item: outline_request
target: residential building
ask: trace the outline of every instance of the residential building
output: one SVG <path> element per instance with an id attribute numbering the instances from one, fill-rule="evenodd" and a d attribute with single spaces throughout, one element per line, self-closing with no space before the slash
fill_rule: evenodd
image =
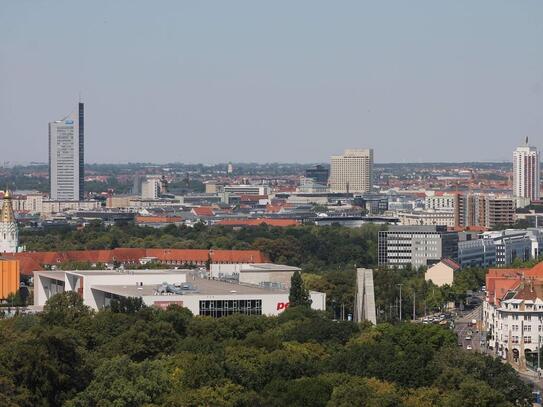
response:
<path id="1" fill-rule="evenodd" d="M 458 256 L 458 233 L 448 231 L 446 226 L 436 225 L 434 226 L 389 226 L 388 230 L 379 232 L 378 245 L 378 261 L 380 266 L 385 266 L 402 268 L 409 266 L 416 268 L 423 266 L 429 266 L 438 262 L 444 258 L 448 258 L 456 260 Z"/>
<path id="2" fill-rule="evenodd" d="M 161 178 L 158 176 L 150 176 L 143 180 L 142 179 L 141 188 L 141 199 L 156 199 L 160 196 L 161 190 Z"/>
<path id="3" fill-rule="evenodd" d="M 433 195 L 427 195 L 424 202 L 426 210 L 442 211 L 453 212 L 455 208 L 456 196 L 458 194 L 448 193 L 437 193 Z"/>
<path id="4" fill-rule="evenodd" d="M 68 200 L 75 201 L 84 199 L 84 104 L 79 102 L 79 107 L 78 114 L 73 113 L 60 120 L 49 123 L 49 164 L 50 196 L 52 200 Z"/>
<path id="5" fill-rule="evenodd" d="M 455 226 L 461 227 L 480 226 L 491 229 L 501 226 L 509 226 L 515 224 L 515 199 L 509 196 L 490 194 L 456 194 L 455 199 L 454 208 Z"/>
<path id="6" fill-rule="evenodd" d="M 454 273 L 460 269 L 460 265 L 454 261 L 447 258 L 442 259 L 442 260 L 428 268 L 425 274 L 425 281 L 430 281 L 437 286 L 440 287 L 447 285 L 452 286 L 454 279 Z"/>
<path id="7" fill-rule="evenodd" d="M 526 138 L 526 142 L 524 146 L 518 147 L 513 153 L 513 195 L 516 197 L 523 197 L 535 201 L 540 199 L 540 159 L 539 152 L 536 147 L 528 145 L 528 138 Z"/>
<path id="8" fill-rule="evenodd" d="M 344 151 L 344 155 L 331 157 L 330 180 L 329 178 L 330 192 L 351 193 L 366 193 L 372 191 L 373 166 L 374 156 L 373 149 L 349 149 Z"/>
<path id="9" fill-rule="evenodd" d="M 486 285 L 487 293 L 483 306 L 483 330 L 489 338 L 488 347 L 494 354 L 514 365 L 521 370 L 525 370 L 530 360 L 534 361 L 532 367 L 535 371 L 537 361 L 537 352 L 543 339 L 543 262 L 530 269 L 489 269 L 486 278 Z"/>

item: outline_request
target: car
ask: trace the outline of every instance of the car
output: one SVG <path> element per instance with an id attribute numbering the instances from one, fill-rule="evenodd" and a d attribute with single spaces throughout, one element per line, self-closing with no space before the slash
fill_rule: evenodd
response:
<path id="1" fill-rule="evenodd" d="M 472 350 L 472 346 L 471 345 L 467 345 L 466 348 L 468 350 Z"/>

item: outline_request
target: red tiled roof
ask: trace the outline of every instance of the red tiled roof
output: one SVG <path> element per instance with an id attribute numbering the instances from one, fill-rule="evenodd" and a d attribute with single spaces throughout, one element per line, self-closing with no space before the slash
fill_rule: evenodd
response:
<path id="1" fill-rule="evenodd" d="M 258 226 L 264 224 L 271 226 L 283 227 L 294 226 L 298 225 L 299 221 L 292 219 L 279 219 L 262 218 L 258 219 L 225 219 L 217 222 L 218 225 L 227 226 Z"/>
<path id="2" fill-rule="evenodd" d="M 215 215 L 213 208 L 209 207 L 197 207 L 192 209 L 193 214 L 197 216 L 212 217 Z"/>
<path id="3" fill-rule="evenodd" d="M 183 218 L 179 216 L 136 216 L 135 219 L 136 223 L 174 223 L 183 221 Z"/>
<path id="4" fill-rule="evenodd" d="M 217 250 L 195 249 L 156 249 L 134 248 L 118 248 L 110 250 L 98 250 L 51 252 L 25 252 L 13 254 L 7 254 L 3 257 L 20 259 L 20 269 L 22 275 L 31 275 L 33 271 L 40 270 L 46 265 L 55 265 L 69 261 L 99 263 L 111 263 L 115 261 L 122 263 L 134 263 L 145 257 L 155 257 L 158 261 L 165 262 L 193 263 L 202 264 L 208 261 L 220 263 L 263 263 L 269 261 L 259 250 Z"/>
<path id="5" fill-rule="evenodd" d="M 442 262 L 453 269 L 455 271 L 459 269 L 460 269 L 460 265 L 451 259 L 449 258 L 444 258 L 440 261 Z"/>

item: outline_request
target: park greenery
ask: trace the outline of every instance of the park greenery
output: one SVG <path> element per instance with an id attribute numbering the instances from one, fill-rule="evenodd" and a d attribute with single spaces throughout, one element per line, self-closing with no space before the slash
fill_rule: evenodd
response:
<path id="1" fill-rule="evenodd" d="M 0 321 L 0 405 L 9 407 L 158 406 L 252 406 L 367 406 L 444 407 L 477 406 L 529 406 L 530 390 L 511 367 L 496 359 L 458 349 L 454 332 L 440 326 L 409 323 L 376 325 L 332 320 L 326 314 L 302 305 L 290 307 L 277 317 L 234 315 L 216 319 L 194 316 L 186 309 L 173 305 L 164 310 L 147 307 L 138 299 L 115 300 L 109 308 L 95 312 L 86 307 L 77 293 L 68 292 L 51 297 L 41 314 L 20 316 Z"/>

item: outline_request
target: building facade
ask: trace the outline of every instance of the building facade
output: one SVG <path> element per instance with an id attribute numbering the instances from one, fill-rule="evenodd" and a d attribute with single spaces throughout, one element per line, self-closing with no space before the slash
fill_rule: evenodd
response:
<path id="1" fill-rule="evenodd" d="M 509 226 L 514 224 L 516 220 L 515 211 L 516 206 L 514 198 L 509 196 L 490 194 L 481 194 L 476 193 L 472 194 L 459 194 L 455 195 L 454 212 L 454 220 L 455 226 L 462 227 L 468 227 L 473 226 L 491 229 L 501 226 Z"/>
<path id="2" fill-rule="evenodd" d="M 308 178 L 312 179 L 317 183 L 325 186 L 328 184 L 329 174 L 329 169 L 326 168 L 322 165 L 317 165 L 310 168 L 306 169 L 305 173 L 305 177 Z"/>
<path id="3" fill-rule="evenodd" d="M 331 192 L 350 193 L 366 193 L 371 192 L 372 187 L 373 169 L 373 164 L 374 158 L 373 149 L 347 149 L 342 156 L 332 156 L 331 161 L 330 176 L 329 183 Z"/>
<path id="4" fill-rule="evenodd" d="M 379 232 L 378 245 L 378 261 L 380 266 L 396 267 L 402 268 L 409 266 L 416 268 L 423 266 L 429 266 L 434 264 L 445 258 L 456 260 L 458 256 L 458 233 L 447 231 L 447 226 L 390 226 L 388 230 Z"/>
<path id="5" fill-rule="evenodd" d="M 209 279 L 205 272 L 186 270 L 154 270 L 94 271 L 34 271 L 34 305 L 43 306 L 50 297 L 56 294 L 68 291 L 78 292 L 81 296 L 84 304 L 96 310 L 105 308 L 111 305 L 111 301 L 130 297 L 141 298 L 146 305 L 165 309 L 170 305 L 177 305 L 188 309 L 195 315 L 219 317 L 235 314 L 276 316 L 289 307 L 289 291 L 284 289 L 263 287 L 259 284 L 243 284 Z M 326 307 L 326 293 L 310 291 L 310 296 L 312 301 L 311 308 L 324 311 Z"/>
<path id="6" fill-rule="evenodd" d="M 78 114 L 73 113 L 61 120 L 49 123 L 49 167 L 50 189 L 50 196 L 52 200 L 58 200 L 75 201 L 84 199 L 84 107 L 83 103 L 79 103 L 79 107 Z"/>
<path id="7" fill-rule="evenodd" d="M 526 139 L 526 145 L 518 147 L 513 154 L 513 196 L 518 197 L 529 198 L 530 200 L 535 201 L 540 199 L 540 159 L 539 152 L 536 147 L 530 146 L 528 144 L 528 139 Z"/>
<path id="8" fill-rule="evenodd" d="M 11 201 L 11 195 L 9 191 L 5 191 L 3 199 L 2 208 L 0 212 L 0 253 L 15 253 L 19 251 L 18 238 L 18 228 Z"/>

